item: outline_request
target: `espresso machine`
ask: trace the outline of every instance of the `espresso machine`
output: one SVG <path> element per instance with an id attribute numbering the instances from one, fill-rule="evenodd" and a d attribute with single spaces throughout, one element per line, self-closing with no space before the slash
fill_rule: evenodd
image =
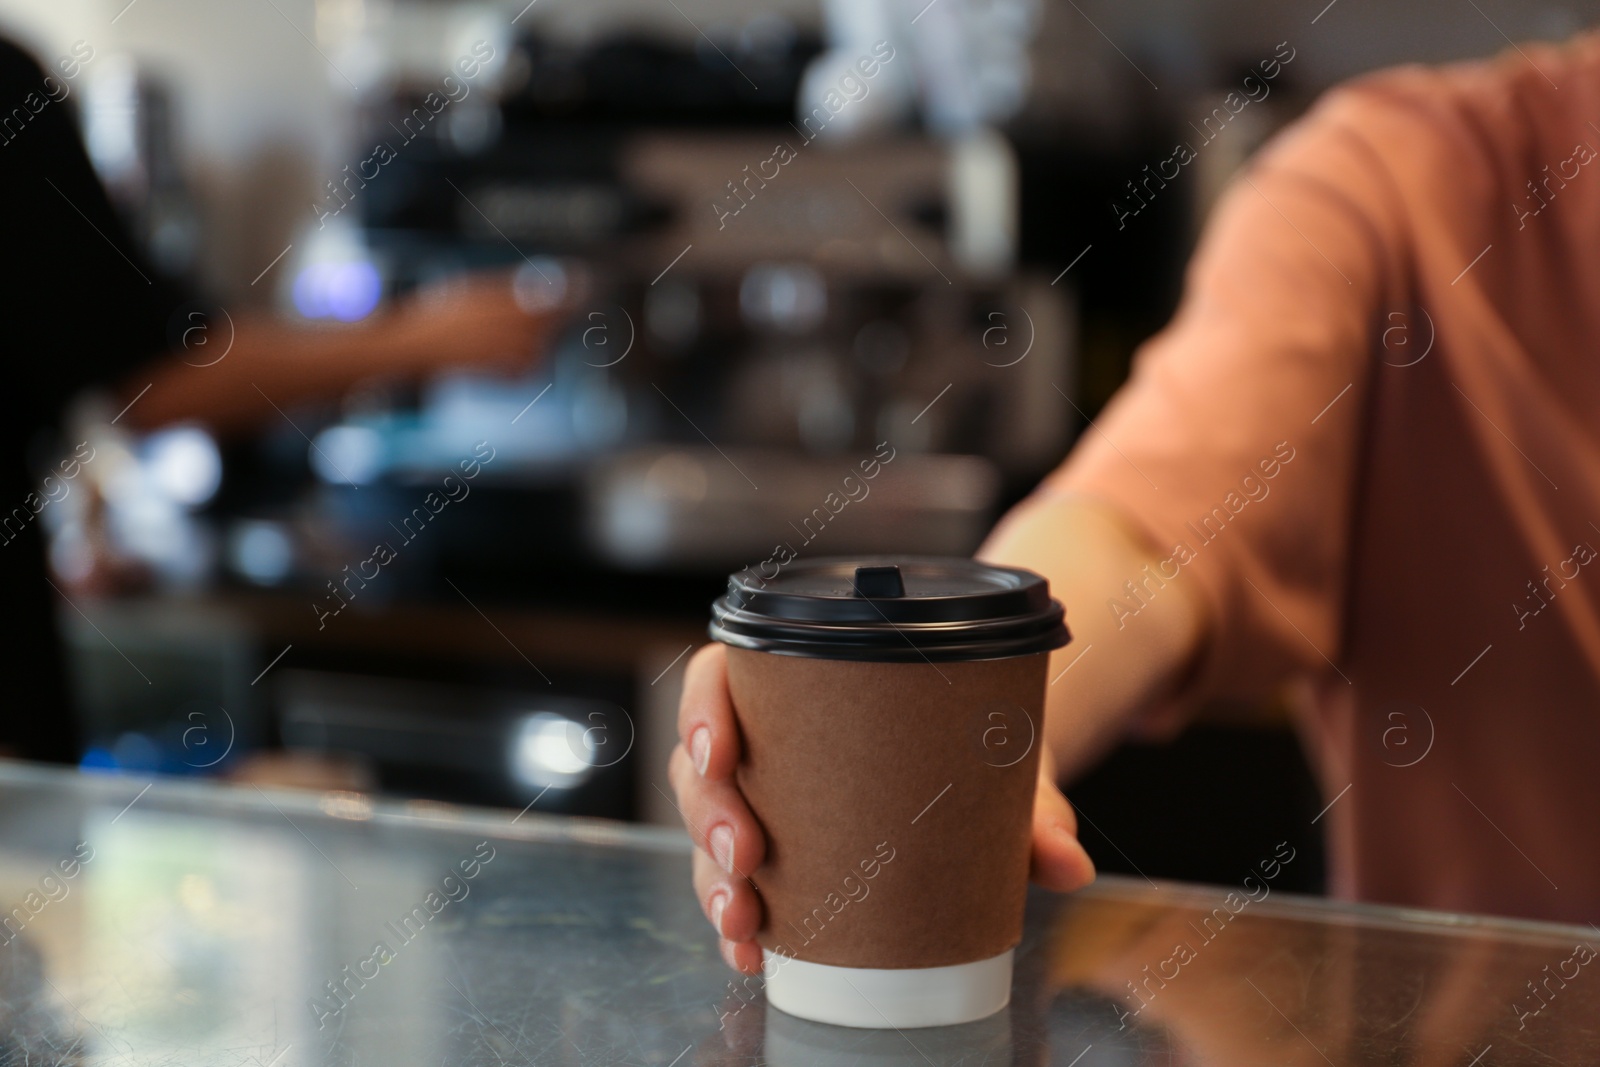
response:
<path id="1" fill-rule="evenodd" d="M 1063 453 L 1072 424 L 1074 309 L 1067 288 L 1017 266 L 1018 167 L 1006 138 L 980 123 L 953 134 L 930 130 L 912 98 L 919 59 L 903 38 L 823 43 L 803 33 L 757 21 L 717 50 L 616 36 L 579 48 L 528 35 L 519 39 L 489 137 L 464 148 L 443 132 L 422 152 L 408 146 L 364 217 L 366 240 L 401 283 L 465 261 L 520 264 L 532 299 L 565 281 L 561 256 L 583 263 L 586 297 L 558 351 L 515 386 L 460 376 L 429 389 L 404 427 L 382 417 L 348 425 L 388 435 L 384 453 L 416 466 L 444 427 L 502 414 L 504 450 L 523 482 L 563 490 L 564 552 L 573 566 L 651 574 L 716 575 L 763 558 L 816 511 L 840 477 L 884 446 L 895 454 L 871 506 L 840 514 L 809 551 L 965 553 L 976 547 L 1001 501 L 1036 479 Z M 390 128 L 411 102 L 404 93 L 368 116 L 372 129 Z"/>

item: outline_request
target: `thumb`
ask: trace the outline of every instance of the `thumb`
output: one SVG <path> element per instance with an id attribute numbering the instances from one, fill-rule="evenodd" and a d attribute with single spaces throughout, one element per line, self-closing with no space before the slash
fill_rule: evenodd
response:
<path id="1" fill-rule="evenodd" d="M 1041 767 L 1033 814 L 1030 878 L 1045 888 L 1061 892 L 1068 892 L 1081 888 L 1093 881 L 1095 875 L 1094 864 L 1077 838 L 1077 821 L 1071 806 L 1045 769 Z"/>

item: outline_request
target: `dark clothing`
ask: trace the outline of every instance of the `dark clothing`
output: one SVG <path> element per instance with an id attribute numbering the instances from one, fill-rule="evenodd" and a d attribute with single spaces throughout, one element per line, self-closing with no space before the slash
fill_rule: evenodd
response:
<path id="1" fill-rule="evenodd" d="M 148 265 L 118 219 L 85 153 L 70 108 L 80 86 L 86 46 L 52 65 L 48 73 L 17 47 L 0 39 L 0 209 L 4 218 L 0 248 L 0 331 L 12 400 L 0 423 L 0 600 L 6 607 L 6 637 L 0 643 L 0 671 L 7 700 L 0 704 L 0 743 L 32 758 L 75 762 L 81 747 L 67 695 L 64 660 L 55 620 L 57 609 L 73 612 L 50 587 L 45 570 L 40 512 L 51 505 L 36 476 L 47 466 L 59 479 L 62 461 L 71 461 L 77 441 L 59 443 L 30 463 L 28 453 L 55 426 L 67 402 L 85 387 L 118 384 L 143 362 L 168 348 L 168 321 L 183 302 Z"/>

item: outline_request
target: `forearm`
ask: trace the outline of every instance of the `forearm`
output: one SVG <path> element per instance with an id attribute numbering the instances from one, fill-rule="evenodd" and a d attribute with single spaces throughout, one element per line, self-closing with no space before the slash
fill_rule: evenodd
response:
<path id="1" fill-rule="evenodd" d="M 1164 557 L 1108 504 L 1077 496 L 1036 496 L 1012 511 L 978 553 L 986 561 L 1029 568 L 1048 577 L 1053 594 L 1065 605 L 1073 642 L 1052 655 L 1046 710 L 1045 740 L 1061 777 L 1071 779 L 1107 751 L 1147 709 L 1169 695 L 1190 669 L 1204 643 L 1208 624 L 1200 595 L 1184 574 L 1157 586 L 1135 618 L 1109 610 L 1110 601 L 1129 602 L 1125 583 L 1145 580 L 1144 567 L 1153 567 Z"/>
<path id="2" fill-rule="evenodd" d="M 388 316 L 355 326 L 323 327 L 284 324 L 267 315 L 238 315 L 232 322 L 231 336 L 212 336 L 205 348 L 174 353 L 161 358 L 128 383 L 129 400 L 149 383 L 149 389 L 128 412 L 127 421 L 137 428 L 149 428 L 193 418 L 226 435 L 277 417 L 272 405 L 284 408 L 312 397 L 335 394 L 382 373 L 409 378 L 424 371 L 420 352 Z"/>
<path id="3" fill-rule="evenodd" d="M 288 321 L 266 314 L 236 314 L 230 319 L 209 323 L 204 345 L 167 355 L 125 383 L 127 401 L 149 386 L 148 391 L 128 413 L 128 422 L 141 429 L 180 420 L 196 419 L 225 434 L 279 417 L 276 411 L 310 398 L 336 396 L 365 381 L 382 376 L 407 380 L 452 367 L 511 373 L 523 372 L 549 348 L 584 289 L 580 276 L 546 292 L 521 293 L 509 272 L 491 272 L 459 277 L 410 296 L 354 325 L 319 325 Z"/>

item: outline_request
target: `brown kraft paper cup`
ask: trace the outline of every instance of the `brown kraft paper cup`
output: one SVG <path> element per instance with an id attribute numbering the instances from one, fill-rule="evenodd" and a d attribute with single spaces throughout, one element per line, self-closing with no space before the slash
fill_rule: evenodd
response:
<path id="1" fill-rule="evenodd" d="M 728 678 L 744 747 L 736 781 L 766 833 L 766 862 L 749 874 L 764 903 L 766 920 L 757 941 L 774 954 L 810 962 L 858 968 L 924 968 L 968 963 L 996 956 L 1020 942 L 1028 877 L 1032 811 L 1040 754 L 1048 653 L 963 662 L 869 662 L 784 655 L 729 647 Z"/>

